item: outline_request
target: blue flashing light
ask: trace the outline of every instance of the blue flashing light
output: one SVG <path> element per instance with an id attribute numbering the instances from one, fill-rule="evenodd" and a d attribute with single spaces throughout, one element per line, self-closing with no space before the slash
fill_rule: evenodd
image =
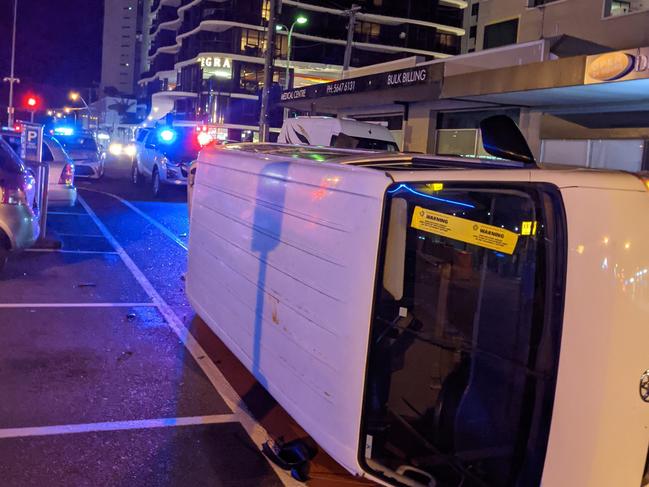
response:
<path id="1" fill-rule="evenodd" d="M 468 208 L 475 209 L 475 206 L 470 204 L 452 200 L 444 198 L 437 197 L 420 192 L 413 189 L 405 184 L 400 184 L 398 187 L 387 192 L 391 194 L 394 194 L 402 190 L 405 190 L 416 195 L 437 201 L 451 204 Z"/>
<path id="2" fill-rule="evenodd" d="M 55 127 L 54 129 L 54 133 L 58 135 L 68 136 L 72 136 L 74 133 L 74 129 L 71 127 Z"/>
<path id="3" fill-rule="evenodd" d="M 176 131 L 172 129 L 168 128 L 164 128 L 158 132 L 158 138 L 161 142 L 169 144 L 171 143 L 176 139 L 177 135 Z"/>

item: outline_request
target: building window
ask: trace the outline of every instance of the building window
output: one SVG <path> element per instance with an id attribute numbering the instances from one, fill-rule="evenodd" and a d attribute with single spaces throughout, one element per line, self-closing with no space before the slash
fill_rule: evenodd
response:
<path id="1" fill-rule="evenodd" d="M 261 31 L 246 29 L 241 29 L 241 36 L 240 49 L 242 53 L 251 56 L 261 56 L 265 48 L 265 33 Z"/>
<path id="2" fill-rule="evenodd" d="M 473 4 L 471 8 L 471 15 L 477 17 L 479 14 L 479 5 L 481 5 L 477 2 Z"/>
<path id="3" fill-rule="evenodd" d="M 375 40 L 379 38 L 380 34 L 380 25 L 378 24 L 367 22 L 357 22 L 355 25 L 355 33 L 362 35 L 361 40 L 364 41 Z"/>
<path id="4" fill-rule="evenodd" d="M 512 19 L 505 21 L 485 26 L 483 48 L 486 49 L 498 47 L 517 43 L 518 19 Z"/>
<path id="5" fill-rule="evenodd" d="M 269 21 L 270 17 L 270 0 L 263 0 L 262 5 L 262 10 L 261 15 L 263 20 L 268 21 Z"/>
<path id="6" fill-rule="evenodd" d="M 470 29 L 469 37 L 473 39 L 475 39 L 477 35 L 477 26 L 473 25 L 475 26 L 471 26 Z"/>
<path id="7" fill-rule="evenodd" d="M 605 0 L 604 7 L 604 16 L 607 17 L 620 16 L 643 11 L 649 11 L 649 1 L 645 0 Z"/>

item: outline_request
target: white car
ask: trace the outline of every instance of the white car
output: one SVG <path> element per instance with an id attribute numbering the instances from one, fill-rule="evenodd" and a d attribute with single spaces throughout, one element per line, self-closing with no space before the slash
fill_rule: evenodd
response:
<path id="1" fill-rule="evenodd" d="M 135 159 L 132 166 L 132 182 L 137 185 L 143 184 L 146 178 L 150 178 L 151 190 L 155 197 L 160 196 L 166 186 L 186 186 L 189 168 L 192 161 L 196 159 L 200 146 L 198 142 L 195 127 L 170 127 L 164 126 L 159 128 L 150 130 L 144 135 L 144 139 L 136 138 L 136 150 Z"/>
<path id="2" fill-rule="evenodd" d="M 48 196 L 48 205 L 57 206 L 75 206 L 77 198 L 77 190 L 74 184 L 75 170 L 75 166 L 74 162 L 55 138 L 47 135 L 43 137 L 43 143 L 42 160 L 49 163 Z"/>
<path id="3" fill-rule="evenodd" d="M 336 118 L 321 116 L 303 116 L 301 117 L 287 118 L 284 122 L 278 137 L 278 143 L 291 144 L 298 144 L 356 149 L 392 151 L 399 151 L 398 146 L 390 130 L 382 125 L 354 120 L 347 118 Z"/>
<path id="4" fill-rule="evenodd" d="M 550 170 L 530 163 L 531 155 L 508 147 L 508 133 L 484 139 L 494 155 L 518 160 L 475 160 L 402 154 L 353 154 L 320 147 L 253 146 L 211 147 L 200 153 L 193 199 L 186 292 L 195 311 L 318 444 L 352 473 L 386 486 L 482 486 L 486 485 L 622 487 L 639 487 L 647 473 L 649 417 L 649 226 L 649 187 L 637 175 L 576 169 Z"/>

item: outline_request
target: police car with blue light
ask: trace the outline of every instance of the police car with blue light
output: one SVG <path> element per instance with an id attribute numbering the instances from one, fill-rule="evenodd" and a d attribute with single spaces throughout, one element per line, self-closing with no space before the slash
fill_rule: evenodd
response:
<path id="1" fill-rule="evenodd" d="M 193 125 L 185 126 L 175 126 L 166 125 L 151 129 L 144 133 L 140 132 L 136 140 L 136 153 L 132 167 L 132 182 L 136 185 L 143 185 L 148 177 L 153 195 L 157 197 L 163 193 L 166 187 L 175 186 L 186 186 L 189 166 L 197 157 L 201 147 L 211 142 L 212 138 L 204 128 Z"/>

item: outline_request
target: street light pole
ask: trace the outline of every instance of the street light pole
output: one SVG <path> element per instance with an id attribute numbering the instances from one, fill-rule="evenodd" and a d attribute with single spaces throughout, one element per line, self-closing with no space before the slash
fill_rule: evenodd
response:
<path id="1" fill-rule="evenodd" d="M 269 137 L 269 121 L 268 121 L 270 97 L 270 91 L 273 79 L 273 72 L 276 28 L 277 0 L 269 0 L 269 18 L 267 27 L 265 59 L 264 66 L 264 83 L 262 90 L 261 106 L 259 124 L 259 137 L 261 142 L 267 142 Z"/>
<path id="2" fill-rule="evenodd" d="M 343 72 L 349 70 L 351 59 L 356 18 L 357 13 L 361 10 L 360 6 L 353 3 L 351 9 L 345 11 L 345 13 L 348 17 L 347 34 L 347 39 L 343 63 Z"/>
<path id="3" fill-rule="evenodd" d="M 9 82 L 9 99 L 7 111 L 8 111 L 8 126 L 13 126 L 14 122 L 13 92 L 14 83 L 20 83 L 20 79 L 15 77 L 15 57 L 16 37 L 17 15 L 18 0 L 14 0 L 12 44 L 11 59 L 10 72 L 10 76 L 3 78 L 3 82 Z"/>
<path id="4" fill-rule="evenodd" d="M 89 131 L 90 127 L 90 123 L 91 111 L 89 106 L 79 92 L 72 92 L 69 94 L 69 98 L 73 101 L 81 100 L 88 114 L 88 119 L 87 128 Z M 76 115 L 76 111 L 75 114 L 75 125 L 77 120 Z"/>

